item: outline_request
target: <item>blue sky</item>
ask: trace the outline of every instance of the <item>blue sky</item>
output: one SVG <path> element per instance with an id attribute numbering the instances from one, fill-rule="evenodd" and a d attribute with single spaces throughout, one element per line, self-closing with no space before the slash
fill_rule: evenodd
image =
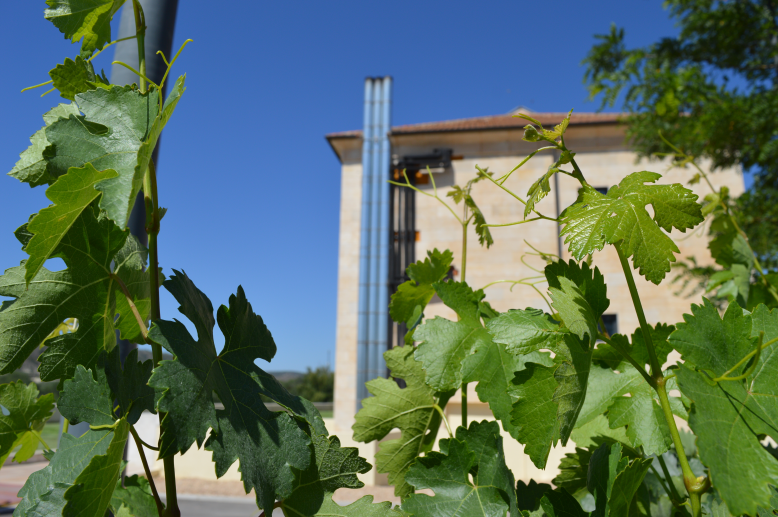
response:
<path id="1" fill-rule="evenodd" d="M 593 34 L 606 32 L 612 22 L 626 28 L 628 45 L 643 45 L 677 32 L 658 0 L 520 1 L 393 1 L 272 2 L 180 0 L 174 48 L 188 38 L 195 39 L 176 64 L 174 75 L 186 73 L 188 89 L 163 135 L 159 165 L 161 206 L 169 207 L 160 236 L 160 262 L 165 271 L 182 268 L 218 307 L 242 284 L 256 312 L 262 316 L 276 339 L 279 351 L 269 370 L 300 370 L 325 364 L 334 357 L 340 184 L 339 163 L 323 136 L 328 132 L 361 128 L 363 78 L 374 75 L 394 76 L 394 125 L 504 113 L 521 104 L 537 111 L 595 111 L 599 104 L 587 102 L 580 63 L 594 41 Z M 9 171 L 29 142 L 28 137 L 42 126 L 41 115 L 61 100 L 54 93 L 40 99 L 40 91 L 20 93 L 21 88 L 48 80 L 47 71 L 78 52 L 42 15 L 44 0 L 27 1 L 7 4 L 0 44 L 5 49 L 0 93 L 5 100 L 0 131 L 0 170 Z M 31 189 L 9 177 L 0 176 L 0 200 L 4 214 L 0 221 L 0 253 L 2 270 L 16 265 L 25 256 L 11 232 L 48 203 L 43 188 Z M 175 300 L 165 293 L 162 303 L 163 318 L 178 317 Z M 95 60 L 110 73 L 111 51 Z"/>

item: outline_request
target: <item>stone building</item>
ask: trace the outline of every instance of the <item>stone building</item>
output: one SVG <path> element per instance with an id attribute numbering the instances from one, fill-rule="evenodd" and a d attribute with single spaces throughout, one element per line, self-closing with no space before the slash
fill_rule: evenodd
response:
<path id="1" fill-rule="evenodd" d="M 433 186 L 423 165 L 430 165 L 440 197 L 453 205 L 445 195 L 453 185 L 463 185 L 476 175 L 476 164 L 500 176 L 512 169 L 539 145 L 522 141 L 524 120 L 510 114 L 391 127 L 388 135 L 393 163 L 382 172 L 387 180 L 401 167 L 406 167 L 419 189 L 431 193 Z M 360 282 L 360 247 L 363 199 L 363 131 L 350 131 L 326 135 L 341 164 L 341 192 L 334 419 L 329 430 L 340 437 L 345 445 L 358 446 L 362 455 L 372 462 L 378 445 L 355 443 L 350 439 L 365 377 L 358 372 L 358 329 Z M 709 192 L 705 184 L 687 185 L 694 172 L 689 169 L 670 168 L 667 162 L 640 162 L 625 142 L 625 129 L 616 114 L 574 113 L 565 140 L 590 184 L 605 191 L 632 171 L 649 170 L 663 174 L 662 183 L 680 183 L 688 186 L 702 198 Z M 521 225 L 491 229 L 495 244 L 488 250 L 479 246 L 474 230 L 470 230 L 467 263 L 467 282 L 475 289 L 499 280 L 512 280 L 538 275 L 529 266 L 542 270 L 544 264 L 538 257 L 527 254 L 535 249 L 569 258 L 568 252 L 559 239 L 559 226 L 554 222 L 543 220 Z M 402 264 L 407 257 L 418 259 L 434 248 L 453 250 L 455 271 L 461 270 L 461 226 L 436 199 L 394 188 L 391 196 L 392 226 L 385 237 L 389 241 L 403 240 L 403 256 L 391 259 Z M 605 275 L 611 304 L 606 314 L 606 324 L 619 333 L 632 333 L 639 326 L 617 255 L 611 246 L 593 256 L 594 263 Z M 669 283 L 672 272 L 661 286 L 656 286 L 635 275 L 649 322 L 680 322 L 691 300 L 673 294 L 679 287 Z M 483 181 L 473 186 L 473 196 L 489 224 L 522 221 L 524 206 L 490 182 Z M 548 310 L 545 301 L 531 287 L 499 283 L 486 288 L 487 299 L 496 310 L 532 307 Z M 522 445 L 505 434 L 506 456 L 516 478 L 549 481 L 555 475 L 559 457 L 566 452 L 560 447 L 551 452 L 547 471 L 538 471 L 522 452 Z M 537 205 L 539 212 L 554 216 L 576 200 L 579 184 L 572 178 L 556 174 L 551 193 Z M 539 153 L 511 176 L 504 186 L 523 197 L 530 186 L 554 161 L 551 152 Z M 681 251 L 679 257 L 695 256 L 703 263 L 709 260 L 705 231 L 699 228 L 693 232 L 671 234 Z M 741 171 L 732 169 L 714 172 L 710 177 L 716 189 L 725 184 L 735 197 L 745 190 Z M 480 402 L 474 390 L 468 395 L 470 420 L 492 417 L 487 405 Z M 455 320 L 455 314 L 435 298 L 424 313 L 429 318 L 438 315 Z M 533 113 L 523 110 L 549 128 L 561 121 L 566 113 Z M 459 425 L 459 395 L 454 396 L 445 409 L 452 427 Z M 372 471 L 362 479 L 368 484 L 386 484 L 386 476 Z M 389 277 L 378 280 L 395 286 L 397 282 L 390 270 Z M 397 342 L 397 336 L 386 339 L 387 347 Z"/>

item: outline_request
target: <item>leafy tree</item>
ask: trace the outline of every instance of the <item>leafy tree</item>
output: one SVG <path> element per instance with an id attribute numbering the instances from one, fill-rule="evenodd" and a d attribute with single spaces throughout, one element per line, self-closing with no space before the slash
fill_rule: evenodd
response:
<path id="1" fill-rule="evenodd" d="M 687 154 L 710 159 L 715 167 L 739 165 L 755 173 L 755 187 L 736 202 L 743 215 L 743 227 L 758 258 L 770 269 L 778 267 L 778 202 L 778 97 L 775 93 L 778 85 L 778 5 L 772 0 L 667 0 L 664 4 L 680 30 L 677 37 L 667 37 L 645 47 L 631 48 L 626 47 L 624 29 L 612 26 L 609 33 L 596 36 L 598 40 L 583 62 L 586 68 L 584 79 L 592 98 L 600 98 L 603 107 L 621 104 L 627 112 L 628 136 L 632 147 L 644 156 L 656 157 L 672 151 L 660 137 L 660 133 Z"/>
<path id="2" fill-rule="evenodd" d="M 322 366 L 312 370 L 309 366 L 306 373 L 296 378 L 283 382 L 284 386 L 290 393 L 304 398 L 313 402 L 332 402 L 334 393 L 334 373 L 326 366 Z"/>

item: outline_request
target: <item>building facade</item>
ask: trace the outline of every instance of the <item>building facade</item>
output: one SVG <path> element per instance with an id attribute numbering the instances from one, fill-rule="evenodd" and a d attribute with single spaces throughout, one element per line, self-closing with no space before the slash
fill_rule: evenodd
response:
<path id="1" fill-rule="evenodd" d="M 524 120 L 510 114 L 394 127 L 388 133 L 393 163 L 382 172 L 386 180 L 401 178 L 397 172 L 405 167 L 419 190 L 432 193 L 433 185 L 423 165 L 430 165 L 439 196 L 454 206 L 447 194 L 455 184 L 462 186 L 476 175 L 476 165 L 500 176 L 510 171 L 540 145 L 522 141 Z M 353 443 L 351 428 L 363 389 L 363 379 L 358 372 L 358 335 L 361 227 L 363 219 L 363 132 L 351 131 L 326 136 L 341 164 L 341 190 L 334 417 L 329 431 L 341 437 L 344 445 L 357 446 L 368 460 L 374 457 L 378 445 Z M 671 168 L 669 162 L 639 161 L 625 141 L 625 128 L 616 114 L 574 113 L 564 139 L 590 184 L 604 192 L 631 172 L 649 170 L 664 175 L 659 183 L 682 183 L 702 198 L 709 192 L 706 184 L 688 185 L 694 173 L 689 169 Z M 454 275 L 461 269 L 462 227 L 439 201 L 403 188 L 393 188 L 390 203 L 392 225 L 385 236 L 393 253 L 387 277 L 380 280 L 393 287 L 401 280 L 394 271 L 413 260 L 425 257 L 427 249 L 450 249 L 454 254 Z M 534 250 L 571 258 L 560 238 L 557 223 L 542 219 L 528 224 L 491 229 L 495 244 L 488 250 L 481 247 L 471 226 L 467 259 L 467 283 L 476 290 L 499 280 L 514 280 L 538 275 L 545 265 Z M 604 319 L 611 330 L 630 335 L 639 325 L 615 249 L 609 247 L 593 256 L 593 263 L 604 273 L 611 303 Z M 672 272 L 661 286 L 656 286 L 635 275 L 649 323 L 682 321 L 683 312 L 688 310 L 690 299 L 674 294 L 680 285 L 670 283 Z M 490 225 L 522 221 L 524 206 L 492 183 L 483 181 L 473 186 L 472 195 Z M 487 299 L 497 311 L 531 307 L 548 310 L 545 300 L 529 286 L 497 283 L 486 288 Z M 572 445 L 552 451 L 547 471 L 538 471 L 522 452 L 522 446 L 505 433 L 506 458 L 517 479 L 552 480 L 559 459 Z M 554 217 L 576 200 L 579 186 L 575 179 L 557 173 L 552 183 L 552 192 L 535 207 L 542 213 Z M 504 186 L 523 197 L 534 181 L 545 173 L 556 158 L 549 152 L 539 154 L 510 176 Z M 708 240 L 704 227 L 692 232 L 670 234 L 681 250 L 678 259 L 695 256 L 700 264 L 709 263 Z M 734 197 L 745 191 L 741 170 L 731 169 L 711 173 L 710 178 L 715 188 L 726 185 Z M 471 383 L 468 408 L 470 419 L 492 418 L 488 406 L 480 402 Z M 455 320 L 455 313 L 435 298 L 424 312 L 427 319 L 438 315 Z M 523 110 L 549 128 L 560 122 L 566 113 L 533 113 Z M 460 396 L 453 396 L 446 409 L 451 427 L 458 426 Z M 386 477 L 371 470 L 363 479 L 367 484 L 386 484 Z M 387 338 L 387 347 L 398 343 L 397 335 L 402 329 L 394 328 L 395 336 Z M 537 287 L 545 293 L 545 283 Z"/>

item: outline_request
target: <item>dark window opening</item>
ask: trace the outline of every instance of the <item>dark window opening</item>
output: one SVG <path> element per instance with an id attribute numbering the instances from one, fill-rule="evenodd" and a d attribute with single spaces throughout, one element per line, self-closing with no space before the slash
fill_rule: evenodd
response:
<path id="1" fill-rule="evenodd" d="M 608 193 L 609 187 L 594 187 L 595 190 L 604 195 L 605 195 Z"/>
<path id="2" fill-rule="evenodd" d="M 613 335 L 618 333 L 618 319 L 616 314 L 604 314 L 602 317 L 602 322 L 598 323 L 598 327 L 601 332 L 602 330 L 602 324 L 603 322 L 605 326 L 605 330 L 609 336 L 613 336 Z"/>

